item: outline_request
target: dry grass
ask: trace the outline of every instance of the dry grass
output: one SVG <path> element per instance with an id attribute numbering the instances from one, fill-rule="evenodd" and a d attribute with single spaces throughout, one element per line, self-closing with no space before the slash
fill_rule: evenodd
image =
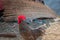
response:
<path id="1" fill-rule="evenodd" d="M 45 40 L 60 40 L 60 22 L 56 23 L 55 23 L 52 25 L 47 29 L 46 28 L 46 33 L 45 31 L 46 35 L 44 35 L 42 39 Z"/>

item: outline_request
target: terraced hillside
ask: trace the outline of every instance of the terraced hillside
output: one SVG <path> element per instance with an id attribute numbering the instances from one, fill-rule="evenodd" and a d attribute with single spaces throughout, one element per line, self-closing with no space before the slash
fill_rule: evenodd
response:
<path id="1" fill-rule="evenodd" d="M 55 17 L 55 16 L 54 12 L 50 9 L 46 7 L 46 6 L 41 3 L 39 3 L 31 1 L 19 0 L 15 1 L 17 0 L 10 1 L 12 0 L 6 0 L 5 4 L 4 2 L 5 6 L 5 8 L 4 17 L 5 15 L 4 20 L 7 21 L 9 20 L 10 21 L 16 20 L 18 15 L 25 15 L 27 17 L 31 18 L 44 17 Z"/>

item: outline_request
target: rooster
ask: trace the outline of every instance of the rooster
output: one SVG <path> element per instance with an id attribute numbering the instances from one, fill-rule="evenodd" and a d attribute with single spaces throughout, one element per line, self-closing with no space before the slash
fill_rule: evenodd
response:
<path id="1" fill-rule="evenodd" d="M 54 18 L 41 18 L 31 19 L 23 15 L 19 15 L 21 16 L 18 16 L 18 21 L 20 34 L 22 35 L 25 40 L 36 40 L 40 35 L 42 38 L 43 34 L 44 36 L 45 30 L 46 29 L 51 25 L 49 24 L 54 22 Z"/>

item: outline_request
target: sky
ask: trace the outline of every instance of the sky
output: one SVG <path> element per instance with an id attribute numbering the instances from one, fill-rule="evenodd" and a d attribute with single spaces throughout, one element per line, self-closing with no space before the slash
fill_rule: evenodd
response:
<path id="1" fill-rule="evenodd" d="M 60 16 L 60 0 L 44 0 L 45 4 L 47 5 L 56 12 L 56 14 Z"/>

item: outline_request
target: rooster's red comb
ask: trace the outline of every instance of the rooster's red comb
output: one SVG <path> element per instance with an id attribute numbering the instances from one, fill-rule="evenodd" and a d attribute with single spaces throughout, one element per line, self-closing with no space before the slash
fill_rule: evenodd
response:
<path id="1" fill-rule="evenodd" d="M 20 24 L 22 20 L 25 20 L 26 18 L 27 17 L 23 15 L 19 15 L 18 18 L 18 24 Z"/>

